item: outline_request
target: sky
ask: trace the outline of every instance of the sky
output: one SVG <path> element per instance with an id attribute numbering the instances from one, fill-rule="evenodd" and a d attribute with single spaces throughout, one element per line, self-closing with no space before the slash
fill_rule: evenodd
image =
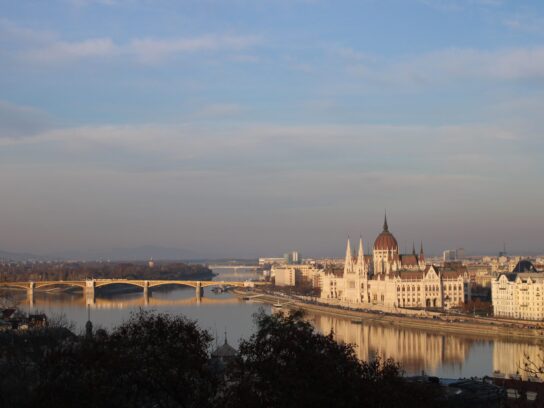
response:
<path id="1" fill-rule="evenodd" d="M 276 256 L 297 249 L 305 256 L 335 256 L 343 254 L 347 235 L 371 244 L 381 230 L 384 210 L 402 251 L 422 240 L 428 253 L 440 254 L 446 248 L 464 247 L 467 254 L 496 253 L 506 244 L 510 252 L 544 253 L 544 2 L 537 0 L 78 0 L 20 1 L 0 0 L 0 249 L 45 254 L 70 250 L 95 251 L 151 245 L 185 249 L 206 258 Z"/>

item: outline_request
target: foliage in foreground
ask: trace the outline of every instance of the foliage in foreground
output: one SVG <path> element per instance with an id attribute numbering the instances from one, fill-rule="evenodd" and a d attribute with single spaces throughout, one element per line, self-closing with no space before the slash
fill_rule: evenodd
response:
<path id="1" fill-rule="evenodd" d="M 439 406 L 435 392 L 424 385 L 407 383 L 403 379 L 400 367 L 392 360 L 361 362 L 357 359 L 351 346 L 335 342 L 332 336 L 319 334 L 298 312 L 289 316 L 260 314 L 256 316 L 257 331 L 249 340 L 241 342 L 239 354 L 224 371 L 211 364 L 209 354 L 212 337 L 193 322 L 183 317 L 141 311 L 110 333 L 100 329 L 93 337 L 75 336 L 67 329 L 55 328 L 0 335 L 0 406 L 27 407 L 51 406 L 171 407 L 383 407 Z"/>
<path id="2" fill-rule="evenodd" d="M 359 362 L 351 345 L 335 342 L 332 334 L 324 335 L 317 333 L 311 324 L 304 320 L 301 312 L 296 312 L 290 315 L 267 315 L 263 313 L 256 316 L 258 331 L 249 340 L 241 342 L 239 355 L 229 370 L 222 406 L 229 407 L 390 407 L 432 406 L 437 394 L 423 385 L 408 383 L 403 380 L 401 367 L 392 360 L 377 359 L 371 362 Z"/>

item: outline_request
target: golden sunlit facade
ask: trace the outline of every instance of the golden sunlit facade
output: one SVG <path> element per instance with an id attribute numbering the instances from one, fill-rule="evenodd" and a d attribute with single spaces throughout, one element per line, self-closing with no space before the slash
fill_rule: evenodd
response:
<path id="1" fill-rule="evenodd" d="M 390 308 L 419 308 L 423 307 L 436 308 L 449 308 L 467 301 L 470 295 L 470 290 L 468 273 L 464 269 L 453 270 L 425 264 L 425 259 L 422 245 L 418 256 L 413 247 L 412 254 L 399 254 L 397 241 L 389 231 L 386 218 L 383 231 L 377 238 L 374 244 L 372 255 L 365 255 L 362 239 L 360 240 L 357 255 L 352 254 L 349 238 L 347 244 L 343 274 L 324 273 L 321 282 L 321 299 L 335 299 L 347 303 L 369 304 L 382 306 Z"/>

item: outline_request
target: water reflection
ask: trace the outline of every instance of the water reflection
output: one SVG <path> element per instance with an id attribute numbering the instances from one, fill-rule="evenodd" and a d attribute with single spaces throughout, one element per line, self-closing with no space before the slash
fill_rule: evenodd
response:
<path id="1" fill-rule="evenodd" d="M 422 372 L 445 377 L 478 376 L 489 375 L 495 372 L 510 374 L 520 373 L 523 377 L 527 377 L 522 371 L 525 353 L 535 359 L 539 354 L 539 345 L 503 340 L 484 340 L 469 336 L 434 333 L 415 329 L 408 329 L 374 322 L 357 324 L 348 319 L 339 318 L 316 314 L 311 314 L 310 319 L 321 332 L 328 333 L 332 330 L 336 339 L 353 345 L 358 358 L 366 360 L 379 356 L 400 361 L 408 374 L 418 374 Z"/>
<path id="2" fill-rule="evenodd" d="M 204 296 L 199 299 L 193 296 L 185 297 L 187 293 L 183 292 L 180 297 L 172 297 L 173 294 L 179 294 L 180 291 L 175 290 L 149 296 L 145 296 L 140 293 L 121 294 L 106 296 L 95 295 L 91 300 L 82 293 L 77 293 L 70 295 L 64 293 L 60 295 L 42 293 L 34 296 L 32 304 L 28 297 L 20 303 L 37 309 L 50 308 L 61 308 L 69 306 L 73 307 L 76 306 L 85 307 L 90 304 L 93 308 L 102 309 L 120 309 L 127 308 L 175 306 L 202 305 L 241 304 L 239 298 L 231 296 L 222 296 L 212 295 Z"/>

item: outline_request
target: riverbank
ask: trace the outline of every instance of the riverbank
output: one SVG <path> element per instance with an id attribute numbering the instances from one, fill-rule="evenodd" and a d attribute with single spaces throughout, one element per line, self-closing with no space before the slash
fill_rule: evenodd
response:
<path id="1" fill-rule="evenodd" d="M 305 302 L 289 297 L 283 297 L 255 291 L 247 292 L 236 290 L 234 294 L 240 297 L 250 297 L 254 301 L 270 304 L 282 303 L 282 308 L 292 310 L 301 309 L 311 313 L 323 314 L 346 319 L 350 319 L 358 323 L 370 323 L 422 330 L 435 333 L 450 334 L 460 334 L 480 339 L 492 339 L 499 338 L 529 341 L 534 344 L 544 344 L 544 330 L 513 327 L 506 326 L 494 321 L 482 322 L 481 319 L 463 316 L 463 322 L 429 318 L 406 316 L 398 314 L 395 315 L 341 308 L 330 305 L 322 305 Z"/>

